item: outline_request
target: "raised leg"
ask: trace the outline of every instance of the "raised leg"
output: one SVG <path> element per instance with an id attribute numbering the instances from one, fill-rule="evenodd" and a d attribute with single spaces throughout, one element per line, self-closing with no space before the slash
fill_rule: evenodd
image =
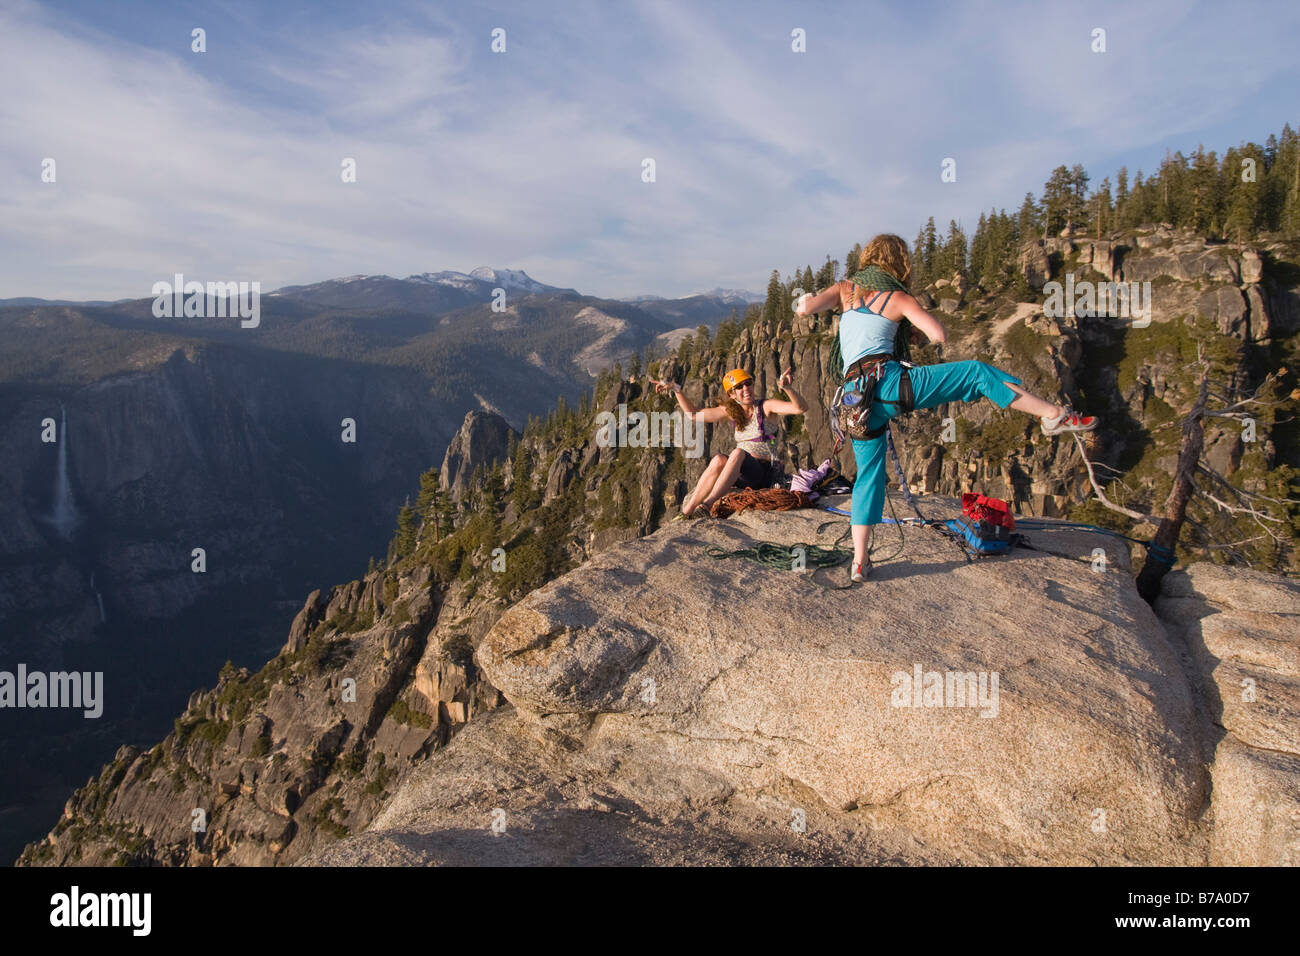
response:
<path id="1" fill-rule="evenodd" d="M 1004 381 L 1003 384 L 1016 393 L 1017 398 L 1011 402 L 1009 407 L 1040 418 L 1050 418 L 1060 416 L 1064 410 L 1061 406 L 1048 402 L 1031 394 L 1013 383 Z"/>

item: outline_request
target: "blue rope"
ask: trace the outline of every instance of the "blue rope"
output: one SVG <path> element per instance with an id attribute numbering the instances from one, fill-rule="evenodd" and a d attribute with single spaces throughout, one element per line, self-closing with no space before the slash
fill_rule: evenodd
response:
<path id="1" fill-rule="evenodd" d="M 1152 560 L 1170 566 L 1176 562 L 1176 554 L 1169 549 L 1150 541 L 1143 541 L 1110 529 L 1083 523 L 1027 518 L 1016 518 L 1017 528 L 1048 530 L 1070 528 L 1108 535 L 1126 540 L 1142 546 L 1147 550 Z M 919 523 L 927 526 L 931 523 L 927 518 L 921 517 L 917 519 L 908 518 L 904 519 L 883 518 L 881 524 L 901 524 Z M 825 506 L 823 510 L 843 516 L 851 516 L 851 512 L 831 506 Z M 912 498 L 909 492 L 907 497 Z"/>
<path id="2" fill-rule="evenodd" d="M 911 524 L 928 525 L 931 523 L 929 519 L 907 517 L 902 519 L 890 518 L 882 518 L 880 524 L 886 524 L 909 525 Z M 822 510 L 835 514 L 843 516 L 851 516 L 851 512 L 832 506 L 827 505 Z"/>
<path id="3" fill-rule="evenodd" d="M 1152 543 L 1147 543 L 1146 545 L 1150 559 L 1160 564 L 1168 566 L 1172 566 L 1176 557 L 1173 551 L 1162 546 Z"/>
<path id="4" fill-rule="evenodd" d="M 1073 528 L 1105 534 L 1121 538 L 1150 548 L 1151 543 L 1125 535 L 1116 531 L 1089 524 L 1030 518 L 1016 518 L 1017 527 L 1035 528 L 1046 530 L 1061 528 Z"/>
<path id="5" fill-rule="evenodd" d="M 894 466 L 900 487 L 905 500 L 923 523 L 925 520 L 903 474 L 900 461 L 892 435 L 892 429 L 887 422 L 885 436 L 887 440 L 888 451 Z"/>

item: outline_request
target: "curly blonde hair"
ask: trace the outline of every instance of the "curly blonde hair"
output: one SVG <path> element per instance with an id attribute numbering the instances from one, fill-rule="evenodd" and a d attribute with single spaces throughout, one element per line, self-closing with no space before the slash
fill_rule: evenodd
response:
<path id="1" fill-rule="evenodd" d="M 857 266 L 858 271 L 872 265 L 891 274 L 906 287 L 913 271 L 906 241 L 895 234 L 879 234 L 870 240 L 861 252 Z M 841 286 L 842 305 L 846 308 L 854 302 L 863 297 L 871 290 L 862 289 L 849 276 Z"/>

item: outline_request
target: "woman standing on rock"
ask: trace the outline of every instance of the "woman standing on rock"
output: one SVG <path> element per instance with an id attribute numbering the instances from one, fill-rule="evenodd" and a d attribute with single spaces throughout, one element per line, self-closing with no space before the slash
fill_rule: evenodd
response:
<path id="1" fill-rule="evenodd" d="M 863 581 L 870 572 L 869 550 L 872 527 L 881 522 L 886 486 L 885 455 L 888 422 L 902 410 L 931 408 L 954 401 L 973 402 L 984 396 L 1001 408 L 1010 407 L 1041 418 L 1045 435 L 1094 430 L 1097 420 L 1036 397 L 1024 390 L 1018 378 L 981 361 L 964 361 L 906 368 L 895 360 L 895 341 L 900 321 L 906 318 L 934 344 L 946 341 L 945 328 L 906 291 L 912 268 L 906 244 L 898 235 L 882 234 L 873 238 L 861 252 L 858 272 L 815 295 L 805 294 L 794 307 L 797 314 L 806 315 L 837 306 L 843 311 L 839 327 L 846 406 L 868 398 L 870 410 L 866 420 L 867 438 L 852 440 L 858 475 L 853 486 L 851 523 L 854 548 L 851 580 Z"/>
<path id="2" fill-rule="evenodd" d="M 792 387 L 792 369 L 785 369 L 779 384 L 792 401 L 775 399 L 755 400 L 752 375 L 742 369 L 734 369 L 723 378 L 723 389 L 728 394 L 721 405 L 698 409 L 685 397 L 682 386 L 650 379 L 659 394 L 674 391 L 683 415 L 698 423 L 715 422 L 730 417 L 735 429 L 736 448 L 728 455 L 716 454 L 692 492 L 683 503 L 680 517 L 690 517 L 695 508 L 703 508 L 706 515 L 711 504 L 724 495 L 737 483 L 742 488 L 770 488 L 780 475 L 780 464 L 775 455 L 776 437 L 775 427 L 768 422 L 766 416 L 803 414 L 808 410 L 805 401 Z"/>

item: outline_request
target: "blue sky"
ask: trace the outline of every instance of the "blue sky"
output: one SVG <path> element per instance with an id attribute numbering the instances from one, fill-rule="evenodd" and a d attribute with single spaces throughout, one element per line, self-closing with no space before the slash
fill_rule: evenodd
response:
<path id="1" fill-rule="evenodd" d="M 1295 39 L 1300 33 L 1300 4 L 1088 3 L 520 3 L 65 2 L 0 2 L 0 297 L 93 298 L 147 297 L 154 282 L 180 272 L 199 281 L 260 280 L 263 290 L 357 273 L 407 274 L 486 265 L 522 269 L 542 281 L 595 295 L 682 294 L 716 286 L 764 290 L 770 270 L 819 263 L 884 230 L 912 238 L 927 215 L 973 228 L 981 209 L 1017 206 L 1059 164 L 1083 163 L 1097 183 L 1121 164 L 1151 172 L 1167 150 L 1224 149 L 1300 121 Z M 342 158 L 356 158 L 357 183 L 341 182 Z M 192 28 L 206 29 L 207 53 L 191 52 Z M 939 181 L 946 156 L 957 161 L 957 182 Z M 1106 53 L 1090 51 L 1095 27 L 1106 29 Z M 44 158 L 56 160 L 57 182 L 40 181 Z M 492 29 L 505 29 L 506 52 L 491 52 Z M 795 28 L 806 31 L 807 53 L 790 49 Z M 655 159 L 656 182 L 640 178 L 645 157 Z"/>

